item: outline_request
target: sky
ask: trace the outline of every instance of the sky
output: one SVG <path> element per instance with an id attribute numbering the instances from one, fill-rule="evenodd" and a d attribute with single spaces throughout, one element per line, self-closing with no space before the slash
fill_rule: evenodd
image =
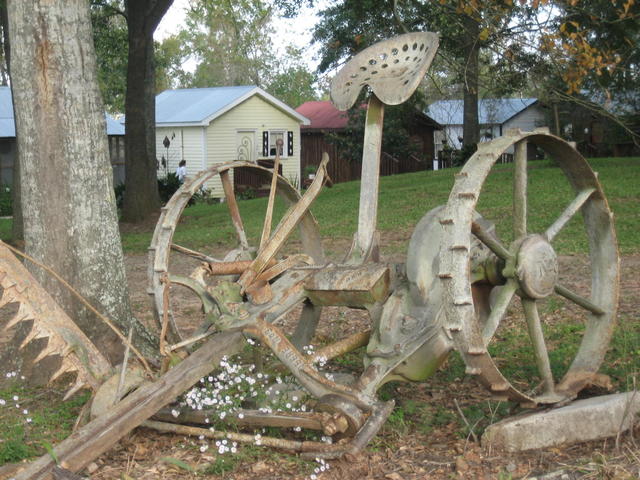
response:
<path id="1" fill-rule="evenodd" d="M 290 44 L 305 50 L 308 65 L 311 70 L 315 70 L 319 61 L 317 57 L 317 47 L 311 47 L 311 30 L 318 20 L 316 13 L 330 4 L 332 0 L 316 0 L 314 9 L 305 5 L 295 19 L 279 19 L 275 22 L 276 32 L 272 39 L 278 53 L 284 53 L 284 48 Z M 155 32 L 154 36 L 155 40 L 161 40 L 173 34 L 177 33 L 184 24 L 185 16 L 185 11 L 191 0 L 174 0 L 173 4 L 163 18 Z M 187 62 L 183 68 L 192 71 L 195 67 L 195 62 Z"/>

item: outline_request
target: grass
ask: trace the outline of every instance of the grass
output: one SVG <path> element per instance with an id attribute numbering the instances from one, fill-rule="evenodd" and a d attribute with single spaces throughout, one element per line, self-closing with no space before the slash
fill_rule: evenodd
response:
<path id="1" fill-rule="evenodd" d="M 384 177 L 380 179 L 378 226 L 382 232 L 409 232 L 427 211 L 446 202 L 453 183 L 453 176 L 459 169 L 428 171 Z M 637 180 L 640 176 L 640 158 L 602 158 L 588 161 L 597 172 L 615 216 L 620 250 L 623 254 L 640 252 L 639 242 L 636 234 L 640 225 L 640 192 L 637 187 Z M 549 161 L 531 162 L 529 173 L 529 219 L 530 231 L 542 231 L 553 222 L 572 197 L 570 188 L 560 170 Z M 185 210 L 175 237 L 176 243 L 207 251 L 236 244 L 235 233 L 225 204 L 197 204 Z M 325 188 L 311 208 L 318 221 L 322 238 L 350 238 L 356 230 L 359 198 L 360 181 L 337 184 L 332 188 Z M 496 165 L 484 185 L 477 210 L 488 219 L 495 220 L 499 234 L 508 240 L 510 225 L 503 220 L 510 217 L 512 208 L 511 189 L 513 166 L 509 165 Z M 247 236 L 255 243 L 260 236 L 266 205 L 266 197 L 239 201 Z M 586 253 L 587 245 L 581 222 L 575 218 L 561 233 L 554 244 L 560 254 Z M 122 234 L 123 245 L 126 252 L 144 252 L 149 245 L 152 231 Z M 0 222 L 0 238 L 10 241 L 10 220 L 3 218 Z M 285 204 L 277 202 L 275 218 L 279 218 L 285 210 Z"/>
<path id="2" fill-rule="evenodd" d="M 46 453 L 49 446 L 58 442 L 69 436 L 81 408 L 90 396 L 87 392 L 73 396 L 69 401 L 60 402 L 60 394 L 49 389 L 39 389 L 26 387 L 17 383 L 10 387 L 0 390 L 0 399 L 6 402 L 5 406 L 0 406 L 0 427 L 2 431 L 0 442 L 0 464 L 17 462 L 25 458 L 29 458 Z M 14 396 L 18 397 L 17 401 L 13 400 Z M 27 417 L 32 420 L 27 423 Z M 26 409 L 28 413 L 22 413 Z"/>
<path id="3" fill-rule="evenodd" d="M 459 169 L 450 169 L 384 177 L 380 180 L 378 227 L 383 232 L 409 232 L 427 211 L 446 202 L 453 183 L 453 175 Z M 597 171 L 615 216 L 621 253 L 631 253 L 640 251 L 636 233 L 640 224 L 640 192 L 637 187 L 637 180 L 640 176 L 640 159 L 634 158 L 591 159 L 591 166 Z M 570 188 L 559 169 L 546 160 L 531 164 L 535 167 L 530 169 L 529 223 L 531 231 L 542 231 L 554 221 L 572 197 Z M 311 209 L 318 221 L 322 238 L 350 238 L 356 230 L 359 198 L 360 182 L 347 182 L 323 190 Z M 235 232 L 229 219 L 226 204 L 196 205 L 185 210 L 182 222 L 176 234 L 176 242 L 198 248 L 235 244 Z M 498 232 L 508 240 L 509 223 L 503 220 L 510 217 L 512 205 L 511 195 L 512 165 L 497 165 L 489 176 L 483 188 L 478 209 L 486 218 L 496 221 Z M 587 245 L 581 222 L 575 219 L 561 233 L 554 244 L 562 254 L 586 253 Z M 240 201 L 240 208 L 247 234 L 256 243 L 262 227 L 266 198 Z M 150 233 L 123 234 L 123 244 L 126 251 L 144 251 L 150 242 Z M 277 203 L 276 218 L 284 213 L 285 205 Z"/>

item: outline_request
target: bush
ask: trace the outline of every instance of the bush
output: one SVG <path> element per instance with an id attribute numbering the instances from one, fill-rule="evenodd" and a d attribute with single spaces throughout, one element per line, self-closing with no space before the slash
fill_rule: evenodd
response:
<path id="1" fill-rule="evenodd" d="M 181 184 L 178 179 L 177 175 L 174 173 L 168 173 L 166 177 L 157 179 L 160 199 L 162 204 L 166 204 L 176 191 L 180 188 Z M 117 209 L 122 209 L 125 189 L 125 184 L 123 183 L 115 187 L 114 189 L 116 200 Z M 189 203 L 190 206 L 194 203 L 193 199 Z M 2 200 L 0 196 L 0 209 Z"/>
<path id="2" fill-rule="evenodd" d="M 12 203 L 12 192 L 10 186 L 2 186 L 0 189 L 0 216 L 10 216 L 13 214 Z"/>
<path id="3" fill-rule="evenodd" d="M 467 145 L 462 147 L 462 149 L 455 151 L 452 160 L 452 166 L 454 167 L 463 166 L 466 162 L 477 150 L 477 144 Z"/>
<path id="4" fill-rule="evenodd" d="M 122 209 L 124 196 L 125 187 L 124 183 L 122 183 L 114 187 L 114 191 L 116 200 L 116 204 L 118 209 Z"/>
<path id="5" fill-rule="evenodd" d="M 176 191 L 180 188 L 181 184 L 176 174 L 174 173 L 168 173 L 165 178 L 158 178 L 158 188 L 160 196 L 161 202 L 164 204 L 166 204 Z"/>

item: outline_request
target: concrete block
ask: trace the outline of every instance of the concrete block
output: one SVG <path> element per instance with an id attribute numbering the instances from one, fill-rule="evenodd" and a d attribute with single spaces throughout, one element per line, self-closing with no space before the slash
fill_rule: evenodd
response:
<path id="1" fill-rule="evenodd" d="M 488 427 L 482 437 L 482 446 L 513 452 L 536 449 L 595 440 L 617 435 L 621 431 L 626 431 L 634 424 L 640 411 L 640 392 L 634 391 L 576 401 L 563 407 L 507 419 Z"/>

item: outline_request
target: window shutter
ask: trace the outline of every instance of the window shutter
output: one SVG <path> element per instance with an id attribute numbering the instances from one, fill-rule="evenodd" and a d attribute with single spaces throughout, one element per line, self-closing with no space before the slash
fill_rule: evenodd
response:
<path id="1" fill-rule="evenodd" d="M 289 156 L 293 156 L 293 131 L 288 131 L 287 134 L 287 155 Z"/>
<path id="2" fill-rule="evenodd" d="M 269 156 L 269 132 L 267 131 L 263 131 L 262 146 L 262 154 L 265 158 Z"/>

